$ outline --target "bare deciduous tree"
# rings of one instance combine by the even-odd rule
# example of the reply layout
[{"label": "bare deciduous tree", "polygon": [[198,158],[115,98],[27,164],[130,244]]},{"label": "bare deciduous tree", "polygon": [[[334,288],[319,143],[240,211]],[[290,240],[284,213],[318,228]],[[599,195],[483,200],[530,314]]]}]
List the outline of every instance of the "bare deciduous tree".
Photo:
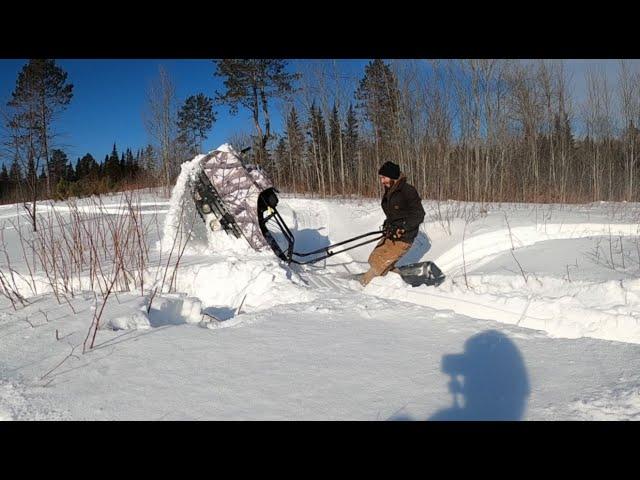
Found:
[{"label": "bare deciduous tree", "polygon": [[150,84],[147,97],[147,110],[143,112],[144,122],[148,132],[156,144],[161,166],[166,189],[171,185],[172,180],[178,172],[179,166],[178,162],[179,154],[176,150],[177,128],[177,102],[174,84],[165,68],[160,65],[158,77]]}]

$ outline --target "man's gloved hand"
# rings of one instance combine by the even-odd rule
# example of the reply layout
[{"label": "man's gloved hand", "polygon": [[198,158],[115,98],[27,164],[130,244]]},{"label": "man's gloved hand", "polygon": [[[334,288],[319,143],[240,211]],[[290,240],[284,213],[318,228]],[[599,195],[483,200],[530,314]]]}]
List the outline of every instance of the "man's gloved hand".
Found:
[{"label": "man's gloved hand", "polygon": [[390,238],[393,240],[399,240],[404,236],[405,232],[405,230],[401,228],[394,228],[396,229],[392,229],[392,232]]},{"label": "man's gloved hand", "polygon": [[404,228],[399,227],[395,225],[392,225],[386,220],[383,225],[384,237],[394,240],[398,240],[403,237],[406,231]]}]

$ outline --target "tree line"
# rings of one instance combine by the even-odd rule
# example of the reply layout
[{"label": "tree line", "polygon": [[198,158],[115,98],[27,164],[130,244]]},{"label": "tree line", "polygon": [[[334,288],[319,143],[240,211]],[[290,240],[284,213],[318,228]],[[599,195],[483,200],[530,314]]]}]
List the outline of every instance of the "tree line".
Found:
[{"label": "tree line", "polygon": [[[78,158],[74,164],[62,149],[52,149],[48,171],[43,164],[37,173],[32,163],[25,172],[15,157],[8,170],[4,163],[0,171],[0,199],[5,203],[20,202],[29,192],[25,190],[32,182],[39,193],[38,199],[49,198],[59,200],[69,198],[103,194],[126,187],[141,185],[140,179],[152,172],[155,161],[155,152],[153,146],[149,145],[144,149],[140,149],[134,154],[129,147],[119,155],[115,143],[111,154],[107,154],[102,162],[98,162],[90,153]],[[51,194],[47,194],[47,184],[52,186]]]},{"label": "tree line", "polygon": [[563,61],[481,60],[415,61],[370,61],[365,67],[363,76],[347,85],[343,94],[332,80],[336,73],[326,69],[309,73],[305,83],[294,90],[283,111],[283,131],[273,136],[265,165],[279,186],[293,192],[312,192],[321,195],[375,195],[379,193],[377,169],[386,159],[400,164],[403,171],[425,198],[479,201],[566,202],[638,200],[640,130],[640,73],[632,70],[627,62],[619,62],[617,79],[608,78],[603,70],[591,69],[585,75],[586,97],[576,101]]},{"label": "tree line", "polygon": [[378,168],[386,160],[396,161],[424,198],[481,201],[577,202],[604,200],[638,201],[640,133],[640,73],[622,60],[614,80],[596,68],[586,71],[584,97],[576,100],[571,78],[562,60],[370,60],[361,72],[349,71],[347,62],[313,61],[293,67],[291,61],[279,59],[221,59],[212,61],[211,77],[221,80],[219,90],[191,95],[180,104],[172,78],[163,67],[148,89],[143,121],[152,141],[144,150],[117,152],[116,148],[99,163],[89,153],[72,165],[56,142],[55,121],[73,99],[73,86],[55,60],[30,60],[19,74],[4,116],[4,167],[0,173],[0,199],[20,200],[33,215],[36,199],[92,194],[144,185],[172,186],[182,163],[199,153],[217,118],[214,107],[227,107],[232,115],[248,113],[252,133],[239,132],[227,141],[238,147],[254,146],[246,161],[261,165],[281,190],[297,193],[310,193],[324,196],[379,195]]}]

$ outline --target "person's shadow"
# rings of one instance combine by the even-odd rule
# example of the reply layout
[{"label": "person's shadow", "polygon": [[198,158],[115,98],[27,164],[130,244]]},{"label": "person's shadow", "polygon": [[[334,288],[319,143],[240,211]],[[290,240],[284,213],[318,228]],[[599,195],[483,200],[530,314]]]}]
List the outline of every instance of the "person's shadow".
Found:
[{"label": "person's shadow", "polygon": [[463,353],[442,356],[442,371],[450,376],[449,388],[454,397],[453,405],[432,415],[428,420],[521,420],[524,414],[530,390],[529,379],[523,359],[517,347],[505,334],[490,329],[468,339]]},{"label": "person's shadow", "polygon": [[[453,405],[430,416],[427,420],[444,421],[504,420],[509,421],[521,420],[524,415],[530,390],[529,379],[523,359],[516,345],[503,333],[493,330],[489,330],[470,337],[466,342],[463,353],[442,355],[441,370],[450,376],[449,389],[453,396]],[[401,421],[412,420],[407,416],[395,416],[392,420]]]}]

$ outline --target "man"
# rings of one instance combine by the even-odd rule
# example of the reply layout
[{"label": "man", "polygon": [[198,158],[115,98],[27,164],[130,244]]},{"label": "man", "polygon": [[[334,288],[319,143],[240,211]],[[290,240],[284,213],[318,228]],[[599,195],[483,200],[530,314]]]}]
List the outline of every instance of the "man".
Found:
[{"label": "man", "polygon": [[385,235],[370,254],[368,261],[370,269],[360,277],[360,283],[365,287],[375,276],[383,276],[394,269],[396,263],[410,248],[418,233],[418,229],[424,218],[425,214],[419,195],[414,187],[406,182],[406,176],[400,172],[400,166],[387,160],[379,170],[379,178],[385,190],[382,199],[381,205],[386,217],[383,227]]}]

